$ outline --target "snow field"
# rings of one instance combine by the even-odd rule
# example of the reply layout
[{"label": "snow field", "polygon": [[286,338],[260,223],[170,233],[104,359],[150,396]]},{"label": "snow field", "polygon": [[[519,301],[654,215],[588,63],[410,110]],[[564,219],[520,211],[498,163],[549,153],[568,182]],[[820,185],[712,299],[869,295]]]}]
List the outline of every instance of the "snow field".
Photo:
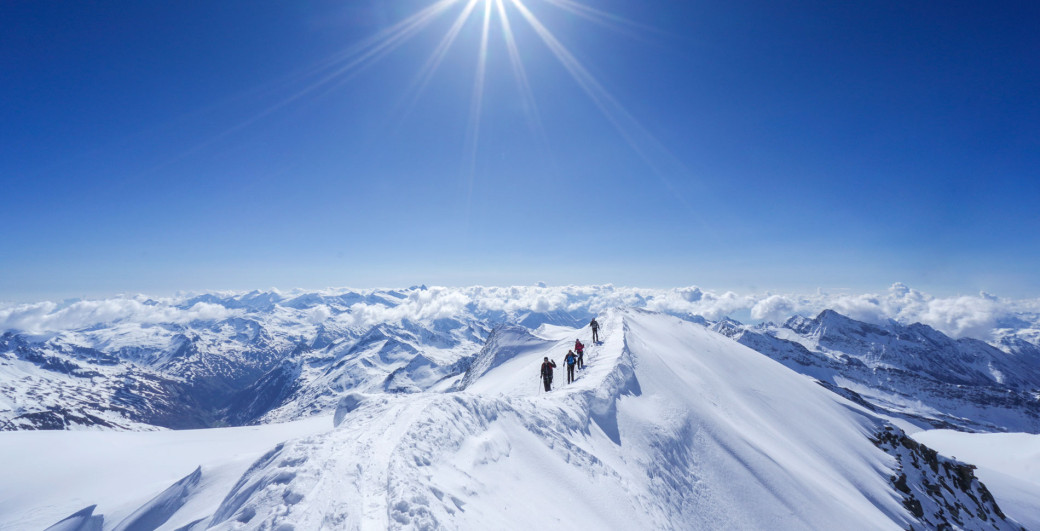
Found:
[{"label": "snow field", "polygon": [[[646,466],[661,478],[650,485],[655,494],[671,493],[687,527],[814,528],[890,528],[905,517],[901,507],[890,491],[886,478],[894,461],[867,440],[879,422],[858,408],[775,362],[702,327],[672,318],[635,312],[625,319],[625,339],[640,391],[619,399],[618,407],[622,445],[632,454],[656,458]],[[682,497],[686,487],[695,495]]]}]

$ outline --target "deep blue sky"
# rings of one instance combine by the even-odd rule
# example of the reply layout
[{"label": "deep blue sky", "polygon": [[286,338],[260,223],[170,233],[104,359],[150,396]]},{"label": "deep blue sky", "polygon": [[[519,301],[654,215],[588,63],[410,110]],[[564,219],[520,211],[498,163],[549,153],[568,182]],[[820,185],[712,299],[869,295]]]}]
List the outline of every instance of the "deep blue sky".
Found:
[{"label": "deep blue sky", "polygon": [[587,4],[632,22],[609,28],[541,0],[523,2],[618,105],[597,106],[510,2],[505,3],[543,131],[531,129],[495,10],[491,18],[485,88],[475,151],[467,143],[485,0],[481,0],[422,93],[412,90],[422,67],[466,3],[461,0],[378,62],[331,77],[322,77],[347,63],[343,52],[420,10],[433,0],[353,0],[301,2],[237,1],[2,2],[0,11],[0,300],[29,300],[130,292],[281,287],[603,283],[659,287],[691,284],[733,290],[880,289],[897,281],[941,295],[985,290],[1007,297],[1040,296],[1040,6],[1039,2],[601,1]]}]

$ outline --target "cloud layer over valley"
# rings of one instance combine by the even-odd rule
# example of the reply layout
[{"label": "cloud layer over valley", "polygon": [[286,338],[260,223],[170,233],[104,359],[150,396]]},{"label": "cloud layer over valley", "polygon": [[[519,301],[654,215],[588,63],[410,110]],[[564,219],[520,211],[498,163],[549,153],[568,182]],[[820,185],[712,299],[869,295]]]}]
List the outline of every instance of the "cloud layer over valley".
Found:
[{"label": "cloud layer over valley", "polygon": [[885,291],[874,293],[738,294],[730,291],[720,292],[694,287],[655,289],[603,286],[419,287],[402,290],[355,290],[347,289],[272,291],[265,292],[192,294],[166,298],[150,298],[140,295],[60,303],[50,302],[0,306],[0,329],[42,334],[122,323],[153,324],[184,324],[195,321],[217,321],[251,312],[278,309],[295,315],[286,316],[316,325],[331,320],[342,326],[366,327],[381,323],[408,320],[423,321],[454,317],[467,313],[510,316],[564,312],[575,315],[596,314],[617,306],[635,307],[672,314],[700,316],[713,321],[729,317],[743,321],[783,321],[796,314],[811,317],[828,308],[863,322],[882,323],[890,319],[906,324],[920,322],[954,337],[990,338],[996,329],[1035,327],[1040,313],[1040,299],[1002,299],[986,293],[971,296],[935,297],[897,282]]}]

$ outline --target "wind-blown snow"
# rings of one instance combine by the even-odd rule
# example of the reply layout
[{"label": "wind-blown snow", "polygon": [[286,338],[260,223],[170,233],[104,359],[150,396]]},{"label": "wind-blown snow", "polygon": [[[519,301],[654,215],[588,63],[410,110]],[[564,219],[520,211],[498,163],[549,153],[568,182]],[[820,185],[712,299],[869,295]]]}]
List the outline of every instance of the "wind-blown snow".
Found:
[{"label": "wind-blown snow", "polygon": [[154,498],[201,467],[201,473],[188,499],[171,517],[164,528],[173,529],[212,513],[224,495],[252,462],[279,442],[320,432],[332,428],[332,417],[320,417],[297,422],[249,427],[155,432],[45,431],[0,432],[0,529],[43,529],[88,506],[96,505],[93,515],[104,515],[105,529],[111,529]]}]

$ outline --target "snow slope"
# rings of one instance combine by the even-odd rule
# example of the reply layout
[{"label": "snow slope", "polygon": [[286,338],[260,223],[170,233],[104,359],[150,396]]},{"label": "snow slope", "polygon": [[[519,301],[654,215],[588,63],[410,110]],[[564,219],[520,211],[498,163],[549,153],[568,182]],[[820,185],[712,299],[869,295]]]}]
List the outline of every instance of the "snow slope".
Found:
[{"label": "snow slope", "polygon": [[[700,325],[664,315],[634,310],[616,310],[600,316],[602,344],[588,346],[587,367],[572,385],[558,369],[553,392],[543,393],[537,375],[544,356],[560,361],[577,337],[591,344],[587,327],[565,334],[558,328],[540,338],[515,328],[498,328],[453,393],[350,393],[340,400],[333,429],[271,434],[267,451],[232,482],[199,489],[207,476],[205,463],[199,480],[189,465],[151,485],[132,484],[115,464],[92,469],[116,486],[80,499],[53,523],[97,502],[97,510],[79,514],[72,523],[101,514],[105,530],[126,527],[173,529],[428,529],[432,528],[755,529],[894,529],[935,527],[953,510],[963,528],[1010,529],[968,467],[936,458],[930,470],[927,453],[868,411],[766,357]],[[70,494],[40,492],[36,506],[48,510]],[[136,453],[155,452],[168,431],[138,446]],[[176,457],[186,463],[200,461],[196,451]],[[26,443],[4,454],[37,451]],[[930,494],[928,485],[954,485]],[[158,455],[179,455],[176,445]],[[83,469],[73,477],[93,477]]]},{"label": "snow slope", "polygon": [[96,505],[95,514],[103,514],[107,530],[112,528],[165,489],[201,467],[201,476],[190,503],[184,505],[166,528],[171,529],[213,512],[224,495],[252,462],[279,442],[332,429],[332,418],[327,416],[289,423],[247,427],[195,430],[143,432],[89,431],[34,431],[0,432],[0,530],[42,529],[85,507]]}]

